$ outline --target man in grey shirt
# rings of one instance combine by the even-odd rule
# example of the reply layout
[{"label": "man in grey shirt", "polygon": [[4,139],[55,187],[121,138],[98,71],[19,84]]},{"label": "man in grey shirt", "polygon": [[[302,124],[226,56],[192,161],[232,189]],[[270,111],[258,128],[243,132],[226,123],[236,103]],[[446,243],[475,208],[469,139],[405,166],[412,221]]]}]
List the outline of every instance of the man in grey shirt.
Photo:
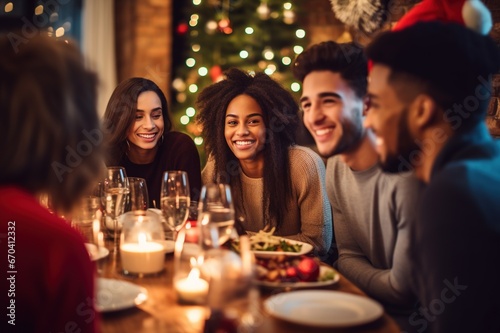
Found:
[{"label": "man in grey shirt", "polygon": [[378,157],[372,133],[363,128],[364,113],[368,106],[364,101],[367,85],[367,60],[361,47],[353,43],[339,44],[329,41],[314,45],[301,54],[294,63],[293,70],[295,77],[303,83],[300,104],[304,112],[304,123],[315,139],[320,154],[328,158],[326,176],[327,190],[333,209],[335,235],[339,252],[337,266],[339,271],[369,295],[383,303],[390,312],[401,310],[408,313],[416,299],[412,292],[409,250],[409,238],[410,226],[414,221],[420,184],[411,174],[392,175],[382,173],[378,163]]}]

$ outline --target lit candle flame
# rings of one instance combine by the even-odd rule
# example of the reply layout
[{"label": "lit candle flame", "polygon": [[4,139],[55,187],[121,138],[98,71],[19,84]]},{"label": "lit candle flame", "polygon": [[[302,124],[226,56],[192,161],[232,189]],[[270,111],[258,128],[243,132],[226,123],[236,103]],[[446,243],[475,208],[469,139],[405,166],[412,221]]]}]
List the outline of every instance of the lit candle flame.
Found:
[{"label": "lit candle flame", "polygon": [[190,272],[187,278],[188,281],[198,280],[200,276],[200,271],[197,267],[193,267]]},{"label": "lit candle flame", "polygon": [[138,237],[138,241],[139,245],[143,245],[146,244],[147,240],[147,238],[146,234],[141,232],[142,233],[139,233]]}]

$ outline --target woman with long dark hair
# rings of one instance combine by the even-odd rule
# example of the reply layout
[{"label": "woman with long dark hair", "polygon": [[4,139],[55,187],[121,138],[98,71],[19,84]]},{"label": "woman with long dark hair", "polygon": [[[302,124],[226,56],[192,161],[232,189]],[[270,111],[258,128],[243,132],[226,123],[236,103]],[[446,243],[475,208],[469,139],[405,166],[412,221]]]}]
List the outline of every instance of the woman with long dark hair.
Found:
[{"label": "woman with long dark hair", "polygon": [[251,75],[238,69],[231,69],[226,74],[225,79],[206,88],[198,95],[197,104],[199,111],[198,120],[202,127],[209,161],[203,171],[202,176],[204,182],[219,182],[231,184],[237,217],[243,216],[245,230],[254,232],[275,227],[275,234],[312,244],[319,255],[325,254],[329,250],[332,239],[332,220],[331,209],[326,193],[324,179],[325,168],[321,158],[310,149],[295,145],[295,134],[299,120],[297,111],[298,107],[292,96],[279,84],[263,73]]},{"label": "woman with long dark hair", "polygon": [[150,207],[160,208],[160,194],[163,172],[169,170],[182,170],[188,173],[192,200],[197,200],[201,186],[200,161],[197,149],[192,139],[187,135],[183,133],[172,131],[172,124],[168,112],[168,107],[166,99],[160,88],[152,81],[145,78],[136,77],[125,80],[116,87],[108,103],[104,117],[105,134],[108,151],[107,165],[117,165],[125,167],[128,177],[140,177],[146,179],[149,195]]}]

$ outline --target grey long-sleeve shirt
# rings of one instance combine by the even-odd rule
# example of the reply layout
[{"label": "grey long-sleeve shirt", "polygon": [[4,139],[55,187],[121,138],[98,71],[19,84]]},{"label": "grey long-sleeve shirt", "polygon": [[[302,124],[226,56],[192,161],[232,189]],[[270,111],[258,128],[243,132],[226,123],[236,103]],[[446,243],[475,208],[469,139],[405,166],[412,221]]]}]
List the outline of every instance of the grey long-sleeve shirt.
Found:
[{"label": "grey long-sleeve shirt", "polygon": [[338,267],[339,271],[368,294],[386,305],[395,305],[399,308],[409,308],[415,299],[412,290],[411,266],[409,252],[410,234],[410,225],[415,221],[418,196],[422,186],[414,176],[407,174],[392,175],[383,173],[377,165],[365,171],[353,171],[335,155],[328,160],[326,173],[327,191],[333,210],[335,235],[339,252]]}]

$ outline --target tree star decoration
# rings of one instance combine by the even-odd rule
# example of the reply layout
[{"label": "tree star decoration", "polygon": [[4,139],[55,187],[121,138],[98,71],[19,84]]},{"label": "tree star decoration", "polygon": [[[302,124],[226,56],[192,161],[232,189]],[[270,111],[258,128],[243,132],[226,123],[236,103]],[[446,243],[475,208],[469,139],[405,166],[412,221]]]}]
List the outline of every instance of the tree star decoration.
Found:
[{"label": "tree star decoration", "polygon": [[368,34],[371,34],[381,28],[387,19],[388,0],[330,0],[332,9],[338,19],[346,25],[354,28]]}]

